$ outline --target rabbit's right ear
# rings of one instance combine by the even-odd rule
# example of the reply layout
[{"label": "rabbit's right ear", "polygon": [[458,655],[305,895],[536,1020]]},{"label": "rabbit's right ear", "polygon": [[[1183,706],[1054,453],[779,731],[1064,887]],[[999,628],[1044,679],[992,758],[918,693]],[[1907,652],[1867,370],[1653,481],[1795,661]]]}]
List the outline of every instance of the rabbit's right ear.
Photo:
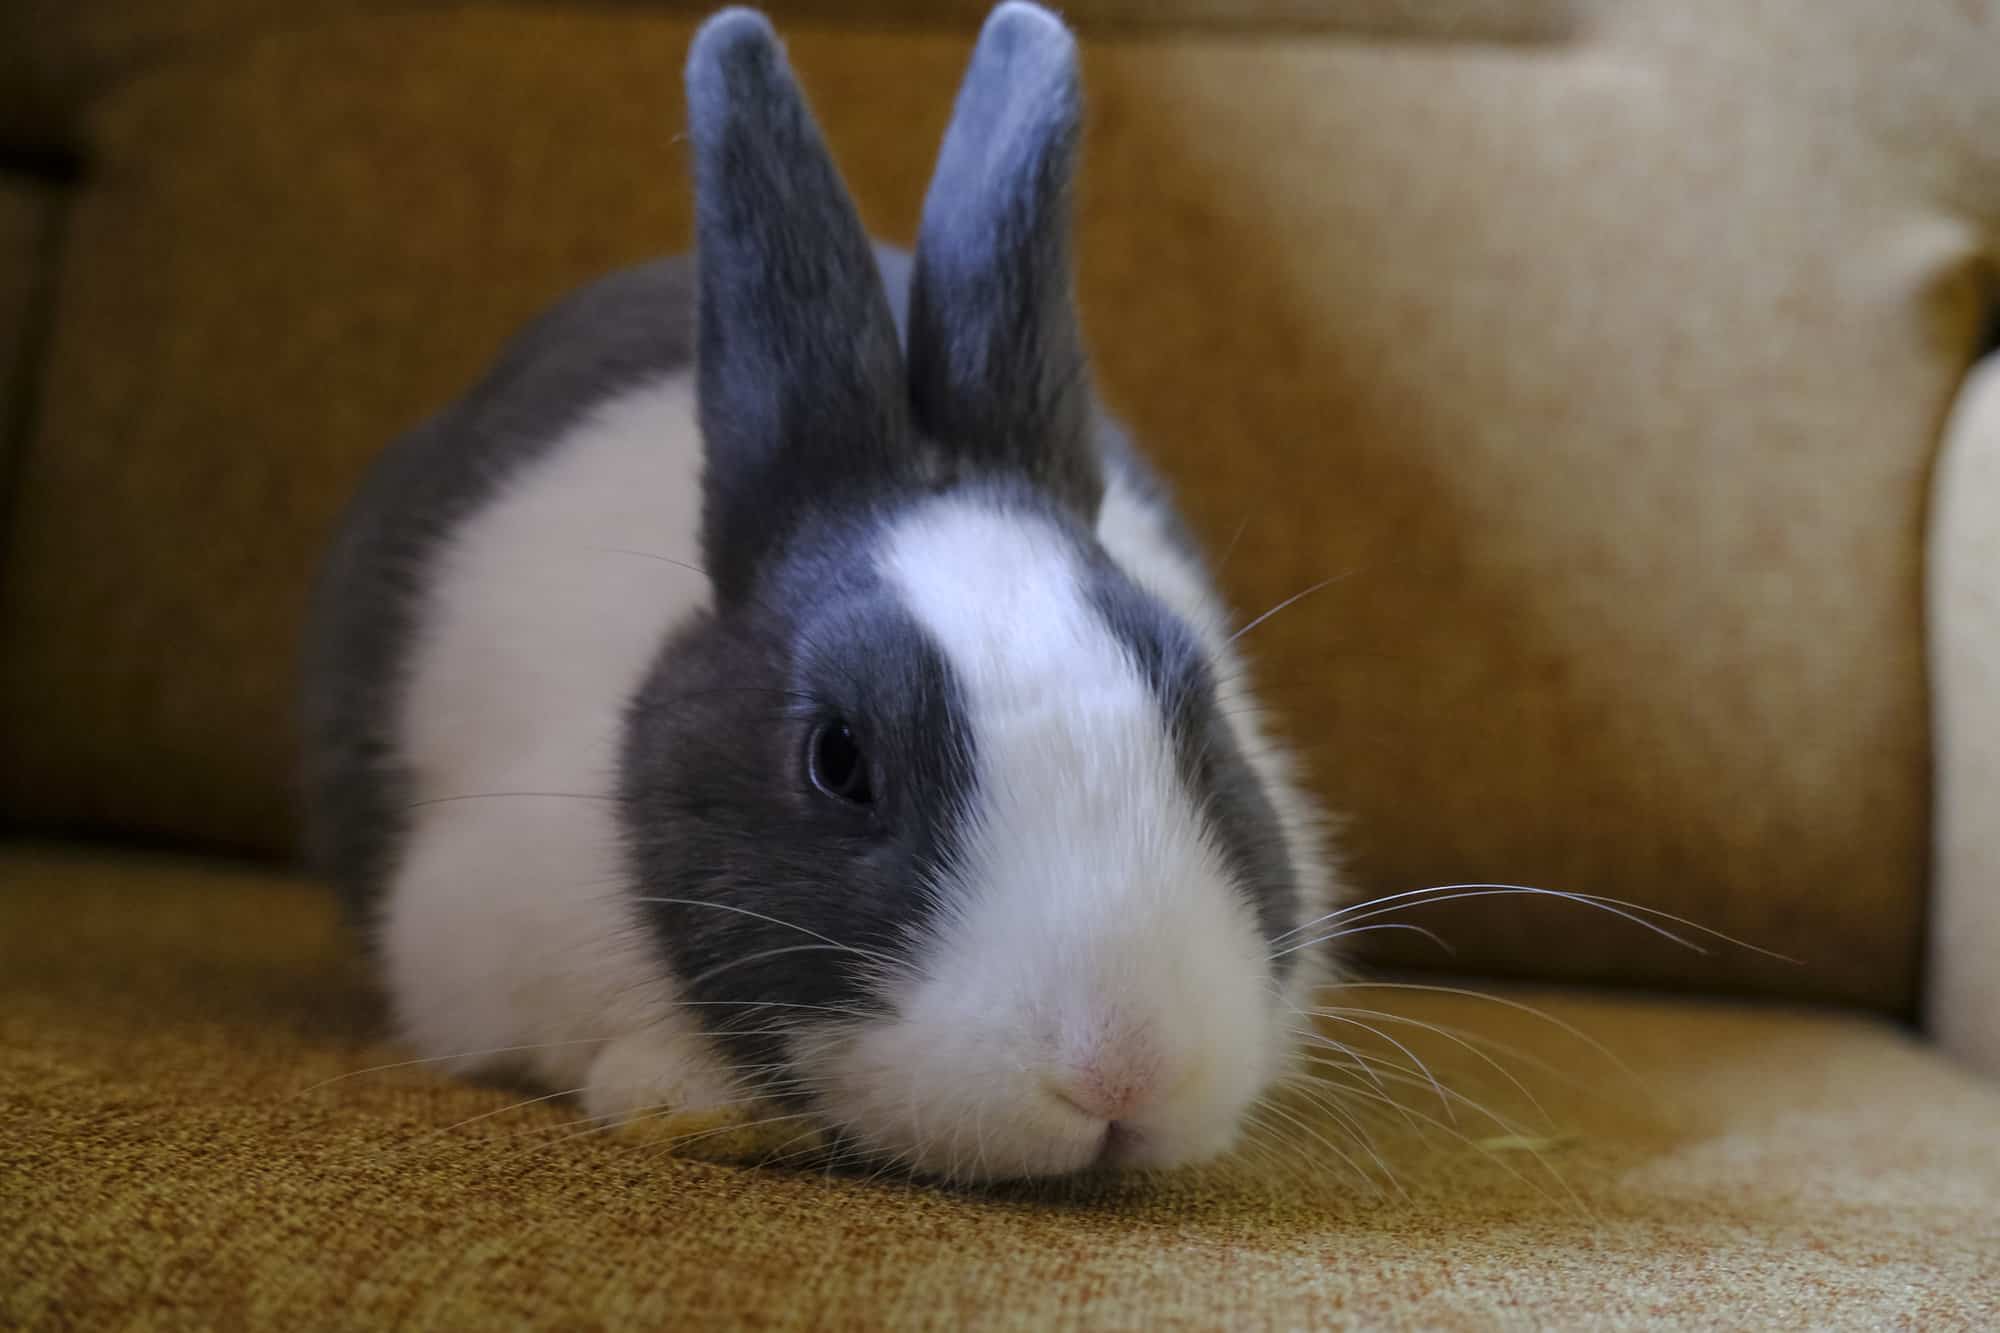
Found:
[{"label": "rabbit's right ear", "polygon": [[918,424],[948,450],[983,465],[1026,475],[1087,521],[1094,521],[1104,487],[1093,435],[1093,400],[1071,282],[1068,205],[1081,116],[1077,51],[1073,37],[1053,14],[1024,0],[1008,0],[991,14],[975,46],[925,201],[910,298],[909,353],[912,400]]},{"label": "rabbit's right ear", "polygon": [[897,332],[871,246],[768,21],[752,10],[728,9],[705,22],[693,41],[685,77],[696,178],[698,404],[705,451],[702,543],[705,561],[720,602],[744,596],[760,562],[810,511],[880,485],[881,475],[906,464],[915,448]]}]

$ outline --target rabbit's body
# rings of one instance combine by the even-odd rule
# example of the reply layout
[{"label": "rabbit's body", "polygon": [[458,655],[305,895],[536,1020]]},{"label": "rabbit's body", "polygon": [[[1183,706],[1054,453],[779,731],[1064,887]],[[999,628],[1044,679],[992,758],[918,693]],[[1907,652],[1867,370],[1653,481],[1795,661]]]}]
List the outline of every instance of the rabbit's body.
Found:
[{"label": "rabbit's body", "polygon": [[[845,217],[803,229],[835,253],[829,270],[800,269],[784,302],[768,299],[774,258],[732,252],[756,213],[703,216],[701,261],[663,260],[587,287],[523,333],[480,387],[387,452],[357,499],[322,580],[305,688],[313,845],[372,938],[401,1029],[418,1053],[469,1070],[513,1066],[612,1118],[659,1106],[701,1111],[765,1097],[808,1109],[814,1124],[873,1152],[953,1175],[1040,1174],[1107,1158],[1167,1162],[1205,1156],[1232,1141],[1246,1106],[1295,1059],[1294,1015],[1320,968],[1282,944],[1329,905],[1330,880],[1309,805],[1258,725],[1220,604],[1161,487],[1070,373],[1060,309],[1029,330],[1026,356],[996,382],[914,389],[921,433],[902,423],[902,360],[925,361],[911,339],[979,331],[991,316],[952,307],[951,246],[870,252]],[[689,67],[700,162],[741,164],[726,114],[703,139],[703,79],[745,97],[782,71],[761,21],[732,14],[709,25]],[[987,60],[1074,57],[1046,15],[1009,5],[980,45]],[[815,149],[783,115],[757,127],[777,157]],[[832,282],[840,317],[815,331],[810,296]],[[756,192],[738,174],[702,182],[709,199]],[[984,456],[954,445],[1016,414]],[[804,366],[811,392],[794,418],[786,380]],[[1008,308],[1033,314],[1067,287]],[[954,134],[984,112],[964,99]]]},{"label": "rabbit's body", "polygon": [[[694,410],[692,266],[677,258],[607,278],[564,302],[525,333],[476,392],[397,443],[359,496],[325,581],[310,666],[314,843],[373,940],[407,1040],[430,1057],[453,1055],[462,1070],[517,1067],[560,1088],[583,1087],[609,1036],[656,1031],[672,1014],[657,964],[641,955],[614,801],[624,714],[669,631],[711,600],[699,563],[701,437]],[[614,1110],[608,1092],[590,1100]]]}]

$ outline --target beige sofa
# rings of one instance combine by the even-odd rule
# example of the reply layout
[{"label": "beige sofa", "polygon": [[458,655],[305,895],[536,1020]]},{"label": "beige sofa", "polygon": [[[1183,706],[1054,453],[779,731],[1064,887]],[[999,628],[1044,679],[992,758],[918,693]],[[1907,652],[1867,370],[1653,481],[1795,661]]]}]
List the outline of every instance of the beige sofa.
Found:
[{"label": "beige sofa", "polygon": [[[1170,475],[1246,614],[1341,575],[1245,640],[1344,831],[1357,894],[1486,879],[1612,894],[1796,959],[1708,940],[1703,954],[1574,904],[1493,896],[1397,915],[1449,939],[1452,959],[1409,931],[1363,936],[1365,967],[1403,988],[1334,993],[1438,1074],[1386,1082],[1225,1166],[1156,1179],[963,1195],[576,1132],[573,1109],[398,1066],[325,895],[292,870],[290,656],[311,561],[369,453],[468,381],[514,324],[582,278],[687,241],[679,69],[695,10],[662,4],[23,0],[0,12],[0,412],[6,458],[0,623],[0,1323],[48,1326],[1348,1326],[2000,1326],[2000,409],[2000,367],[1977,368],[2000,302],[2000,7],[1983,0],[1081,0],[1091,121],[1079,222],[1085,320],[1102,385]],[[870,225],[905,240],[981,4],[773,6]]]}]

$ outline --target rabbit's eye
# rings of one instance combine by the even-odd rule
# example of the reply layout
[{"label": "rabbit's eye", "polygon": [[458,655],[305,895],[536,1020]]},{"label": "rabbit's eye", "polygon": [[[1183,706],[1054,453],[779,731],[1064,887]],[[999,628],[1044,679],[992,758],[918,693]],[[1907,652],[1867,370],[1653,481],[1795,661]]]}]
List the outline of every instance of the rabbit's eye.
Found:
[{"label": "rabbit's eye", "polygon": [[815,787],[825,794],[856,805],[872,805],[873,797],[867,761],[847,723],[840,718],[819,724],[810,737],[807,754],[808,776]]}]

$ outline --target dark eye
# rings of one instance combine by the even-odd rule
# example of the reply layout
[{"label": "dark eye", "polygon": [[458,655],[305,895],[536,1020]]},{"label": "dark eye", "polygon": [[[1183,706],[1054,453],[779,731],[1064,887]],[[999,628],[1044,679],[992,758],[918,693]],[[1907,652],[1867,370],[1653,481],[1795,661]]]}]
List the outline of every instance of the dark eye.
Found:
[{"label": "dark eye", "polygon": [[871,805],[873,798],[867,763],[846,721],[837,719],[819,725],[810,738],[807,761],[810,780],[817,788],[828,795],[858,805]]}]

